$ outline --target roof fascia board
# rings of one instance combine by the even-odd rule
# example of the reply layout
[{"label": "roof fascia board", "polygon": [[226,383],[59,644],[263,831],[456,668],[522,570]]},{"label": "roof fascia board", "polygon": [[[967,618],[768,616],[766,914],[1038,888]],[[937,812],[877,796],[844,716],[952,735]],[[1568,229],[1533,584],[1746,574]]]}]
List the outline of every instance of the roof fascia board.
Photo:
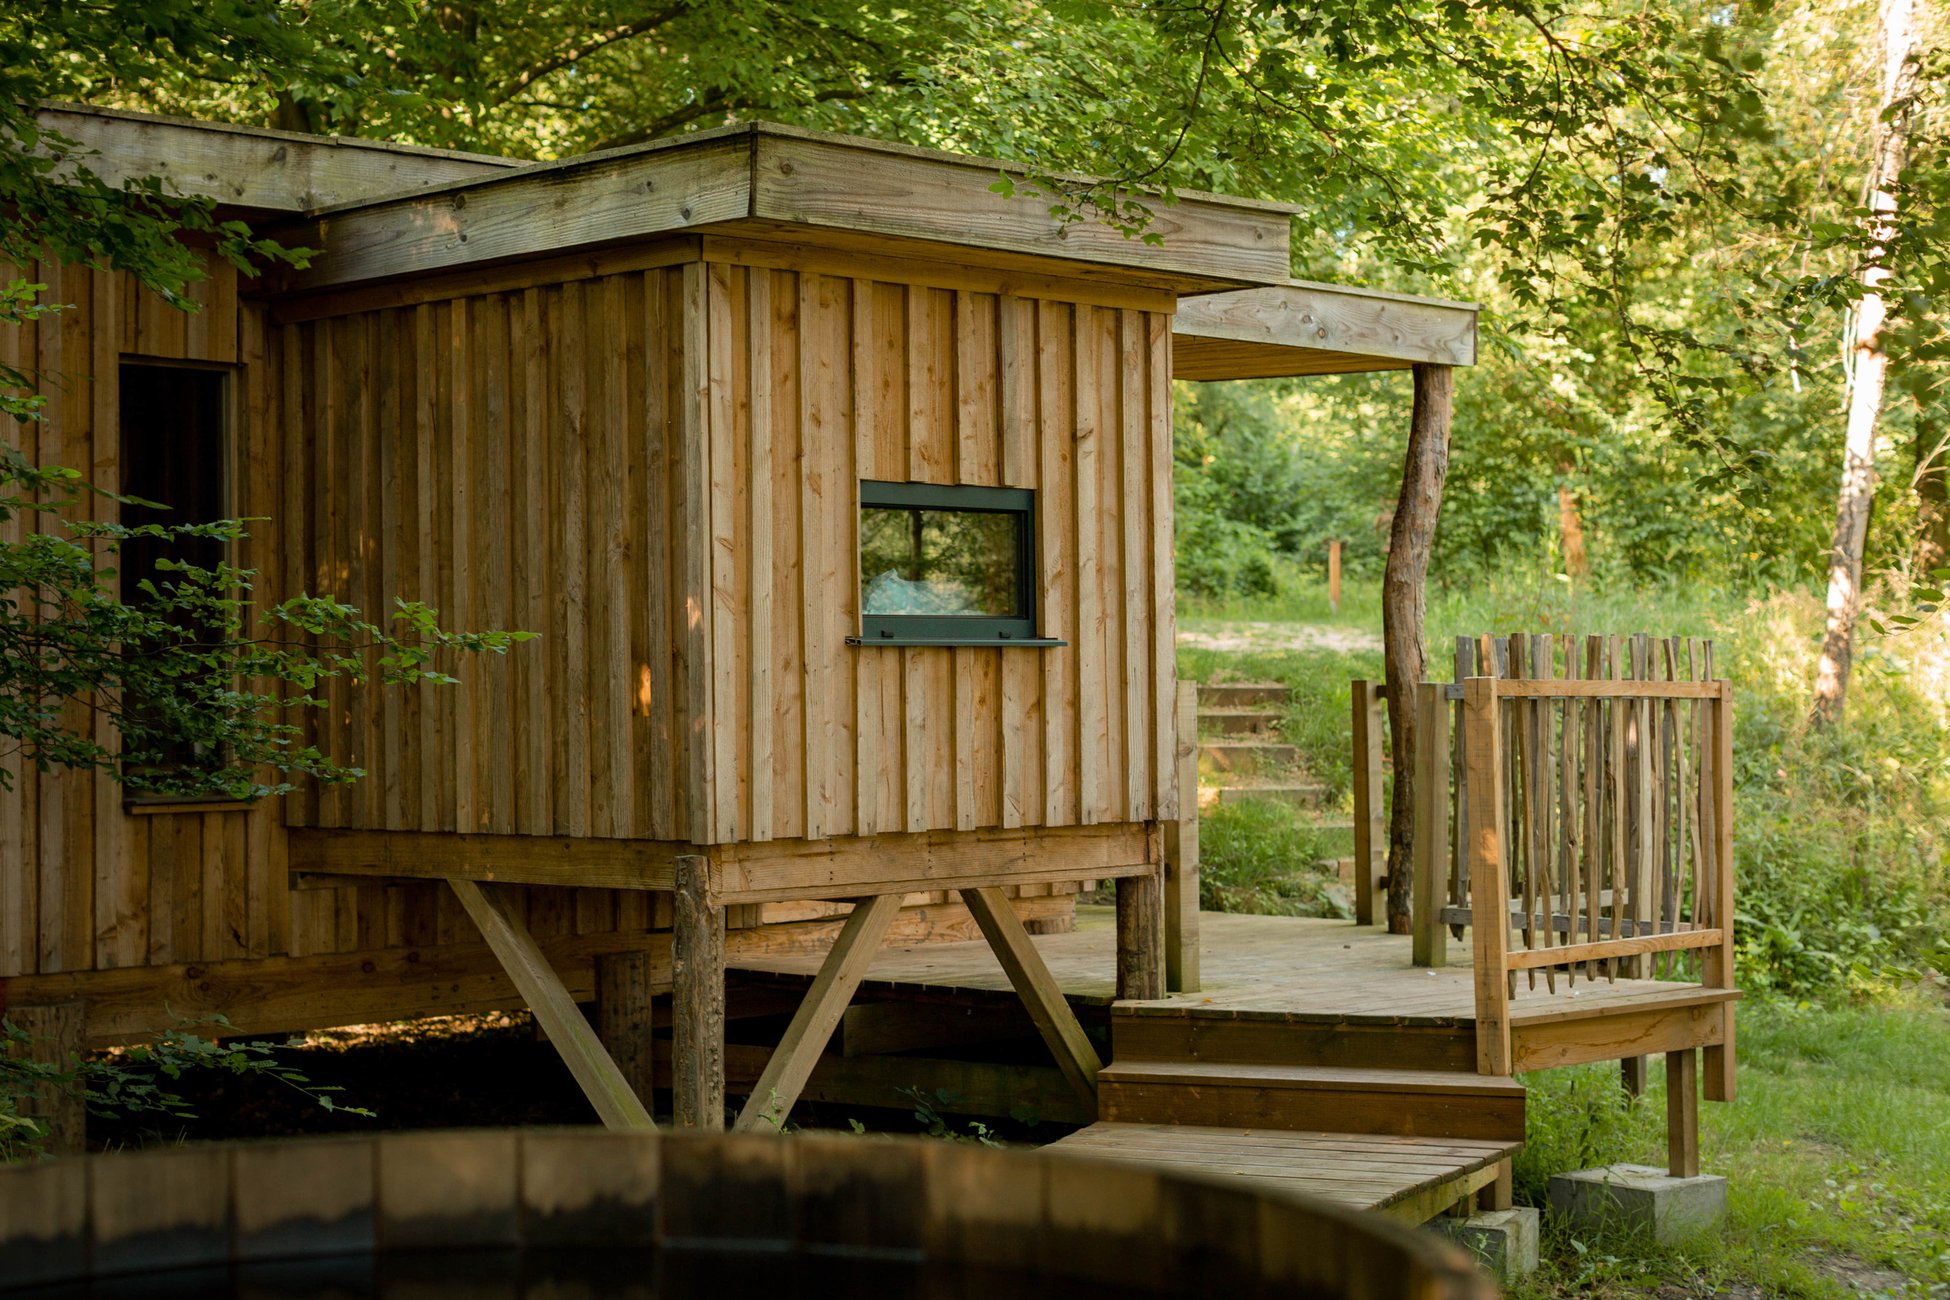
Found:
[{"label": "roof fascia board", "polygon": [[1295,281],[1278,285],[1182,298],[1173,322],[1173,335],[1295,349],[1295,374],[1320,372],[1319,353],[1327,352],[1399,362],[1466,366],[1475,364],[1477,353],[1477,307],[1427,298]]},{"label": "roof fascia board", "polygon": [[37,126],[76,141],[92,152],[77,160],[111,185],[150,176],[158,177],[180,194],[213,199],[222,205],[279,213],[304,213],[335,204],[361,201],[505,174],[524,165],[520,160],[340,137],[329,137],[196,121],[62,103],[46,103],[37,112]]}]

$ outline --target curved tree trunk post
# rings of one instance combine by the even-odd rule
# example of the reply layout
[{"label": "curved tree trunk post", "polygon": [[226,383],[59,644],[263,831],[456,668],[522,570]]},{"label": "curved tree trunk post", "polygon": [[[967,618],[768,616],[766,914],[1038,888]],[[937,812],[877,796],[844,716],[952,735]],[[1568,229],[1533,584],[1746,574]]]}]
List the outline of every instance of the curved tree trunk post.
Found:
[{"label": "curved tree trunk post", "polygon": [[1393,520],[1383,583],[1383,632],[1387,707],[1392,744],[1394,783],[1390,814],[1386,916],[1389,933],[1409,934],[1415,787],[1415,736],[1413,687],[1428,676],[1424,651],[1425,582],[1448,464],[1454,375],[1450,366],[1417,364],[1413,367],[1414,402],[1401,489]]},{"label": "curved tree trunk post", "polygon": [[[1811,711],[1811,722],[1818,727],[1832,725],[1842,718],[1852,660],[1854,631],[1861,605],[1861,572],[1875,482],[1875,440],[1888,363],[1881,336],[1888,309],[1880,288],[1892,273],[1885,259],[1887,241],[1893,237],[1897,201],[1893,188],[1905,162],[1907,113],[1876,120],[1867,195],[1869,234],[1873,246],[1859,275],[1863,290],[1852,317],[1848,352],[1852,368],[1844,460],[1828,575],[1825,629]],[[1909,93],[1909,55],[1913,37],[1913,0],[1883,0],[1878,17],[1883,57],[1880,108],[1885,115]]]}]

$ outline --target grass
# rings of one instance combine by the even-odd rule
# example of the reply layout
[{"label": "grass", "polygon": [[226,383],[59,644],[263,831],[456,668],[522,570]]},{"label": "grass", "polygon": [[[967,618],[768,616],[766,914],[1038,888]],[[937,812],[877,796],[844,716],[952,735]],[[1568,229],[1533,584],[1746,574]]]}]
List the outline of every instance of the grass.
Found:
[{"label": "grass", "polygon": [[[1625,1295],[1673,1288],[1690,1295],[1733,1293],[1820,1297],[1872,1294],[1931,1296],[1950,1294],[1950,1016],[1940,1004],[1801,1006],[1781,1000],[1759,1000],[1741,1008],[1739,1100],[1701,1108],[1704,1169],[1729,1179],[1729,1217],[1725,1231],[1670,1248],[1624,1232],[1577,1233],[1547,1219],[1543,1269],[1514,1290],[1518,1296]],[[1516,1166],[1519,1200],[1540,1204],[1550,1172],[1626,1160],[1662,1165],[1664,1096],[1660,1080],[1635,1104],[1627,1104],[1612,1066],[1589,1066],[1530,1076],[1528,1144]]]}]

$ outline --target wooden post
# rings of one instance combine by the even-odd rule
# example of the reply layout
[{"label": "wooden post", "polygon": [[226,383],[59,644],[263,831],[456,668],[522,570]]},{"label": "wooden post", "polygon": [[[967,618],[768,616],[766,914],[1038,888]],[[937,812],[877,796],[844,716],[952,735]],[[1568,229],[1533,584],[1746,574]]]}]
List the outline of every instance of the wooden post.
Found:
[{"label": "wooden post", "polygon": [[1331,613],[1339,614],[1341,602],[1342,550],[1342,541],[1337,538],[1328,541],[1328,596]]},{"label": "wooden post", "polygon": [[1465,733],[1467,737],[1469,856],[1472,919],[1473,973],[1476,997],[1478,1074],[1508,1076],[1513,1060],[1508,1008],[1507,960],[1509,937],[1508,875],[1503,844],[1503,754],[1496,678],[1476,677],[1465,681]]},{"label": "wooden post", "polygon": [[1453,373],[1449,366],[1418,363],[1413,366],[1414,397],[1401,487],[1392,523],[1383,581],[1383,641],[1389,729],[1394,759],[1394,792],[1387,834],[1387,894],[1385,916],[1390,933],[1409,932],[1416,738],[1410,688],[1428,678],[1424,642],[1426,576],[1447,473],[1452,409]]},{"label": "wooden post", "polygon": [[716,1131],[724,1128],[725,912],[712,893],[708,858],[685,854],[676,858],[672,950],[673,994],[673,1113],[676,1126]]},{"label": "wooden post", "polygon": [[1164,996],[1162,881],[1157,873],[1119,878],[1116,882],[1116,938],[1117,998],[1129,1000],[1150,1000]]},{"label": "wooden post", "polygon": [[650,957],[645,951],[599,954],[595,961],[597,989],[597,1035],[627,1083],[648,1109],[653,1105],[654,1092],[653,1017]]},{"label": "wooden post", "polygon": [[1647,1084],[1647,1058],[1643,1056],[1621,1058],[1620,1063],[1620,1085],[1629,1097],[1636,1098],[1644,1094]]},{"label": "wooden post", "polygon": [[902,905],[905,894],[889,894],[858,901],[843,926],[806,995],[774,1051],[733,1127],[738,1132],[758,1131],[765,1125],[780,1128],[819,1060]]},{"label": "wooden post", "polygon": [[1096,1078],[1102,1063],[1075,1014],[1007,898],[998,887],[964,888],[960,893],[1061,1070],[1076,1093],[1094,1109],[1096,1102]]},{"label": "wooden post", "polygon": [[1176,713],[1177,736],[1174,778],[1178,785],[1178,818],[1164,824],[1165,869],[1163,891],[1165,987],[1172,992],[1197,991],[1201,981],[1199,934],[1199,825],[1197,755],[1197,683],[1179,682]]},{"label": "wooden post", "polygon": [[1423,683],[1416,686],[1418,721],[1424,743],[1419,747],[1416,789],[1415,862],[1412,955],[1413,965],[1424,967],[1446,967],[1448,931],[1441,918],[1448,879],[1450,800],[1450,748],[1448,703],[1441,683]]},{"label": "wooden post", "polygon": [[[85,1046],[85,1004],[77,999],[57,1003],[12,1007],[5,1018],[31,1039],[22,1052],[29,1061],[73,1071]],[[37,1086],[23,1111],[46,1130],[42,1149],[51,1156],[81,1155],[85,1150],[86,1110],[78,1081],[72,1088],[47,1083]]]},{"label": "wooden post", "polygon": [[[1353,752],[1353,827],[1355,843],[1355,919],[1358,926],[1375,923],[1374,901],[1384,864],[1388,819],[1384,793],[1381,687],[1374,682],[1358,679],[1351,683]],[[1402,774],[1397,772],[1398,789]]]},{"label": "wooden post", "polygon": [[1675,1177],[1693,1178],[1700,1173],[1698,1129],[1697,1058],[1695,1050],[1689,1049],[1668,1051],[1665,1056],[1667,1076],[1667,1137],[1669,1173]]},{"label": "wooden post", "polygon": [[1482,1188],[1478,1194],[1479,1208],[1483,1211],[1495,1211],[1511,1209],[1514,1205],[1514,1185],[1513,1160],[1506,1158],[1498,1163],[1494,1181]]},{"label": "wooden post", "polygon": [[[1723,929],[1723,944],[1702,954],[1702,983],[1710,987],[1735,988],[1734,949],[1733,754],[1733,705],[1731,683],[1720,681],[1720,694],[1711,704],[1711,782],[1705,793],[1714,806],[1711,857],[1712,921]],[[1735,1024],[1734,1003],[1724,1004],[1722,1042],[1704,1049],[1704,1094],[1707,1100],[1730,1103],[1736,1097]]]},{"label": "wooden post", "polygon": [[627,1081],[532,936],[521,913],[519,886],[484,884],[468,879],[453,879],[448,882],[458,898],[606,1127],[627,1130],[655,1128],[647,1108]]}]

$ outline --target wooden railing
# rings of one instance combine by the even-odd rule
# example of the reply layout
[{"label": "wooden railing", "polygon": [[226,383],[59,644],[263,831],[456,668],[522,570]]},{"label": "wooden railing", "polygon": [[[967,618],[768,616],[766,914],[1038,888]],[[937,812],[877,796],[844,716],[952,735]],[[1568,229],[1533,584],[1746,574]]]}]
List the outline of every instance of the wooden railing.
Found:
[{"label": "wooden railing", "polygon": [[[1710,643],[1646,638],[1516,636],[1459,643],[1459,684],[1423,683],[1414,692],[1419,728],[1416,823],[1415,956],[1419,964],[1441,965],[1449,933],[1471,926],[1481,1069],[1506,1074],[1511,1064],[1510,1005],[1523,989],[1557,991],[1558,982],[1647,976],[1710,987],[1732,988],[1731,694],[1727,682],[1713,678]],[[1503,925],[1473,925],[1483,915],[1507,918]]]}]

